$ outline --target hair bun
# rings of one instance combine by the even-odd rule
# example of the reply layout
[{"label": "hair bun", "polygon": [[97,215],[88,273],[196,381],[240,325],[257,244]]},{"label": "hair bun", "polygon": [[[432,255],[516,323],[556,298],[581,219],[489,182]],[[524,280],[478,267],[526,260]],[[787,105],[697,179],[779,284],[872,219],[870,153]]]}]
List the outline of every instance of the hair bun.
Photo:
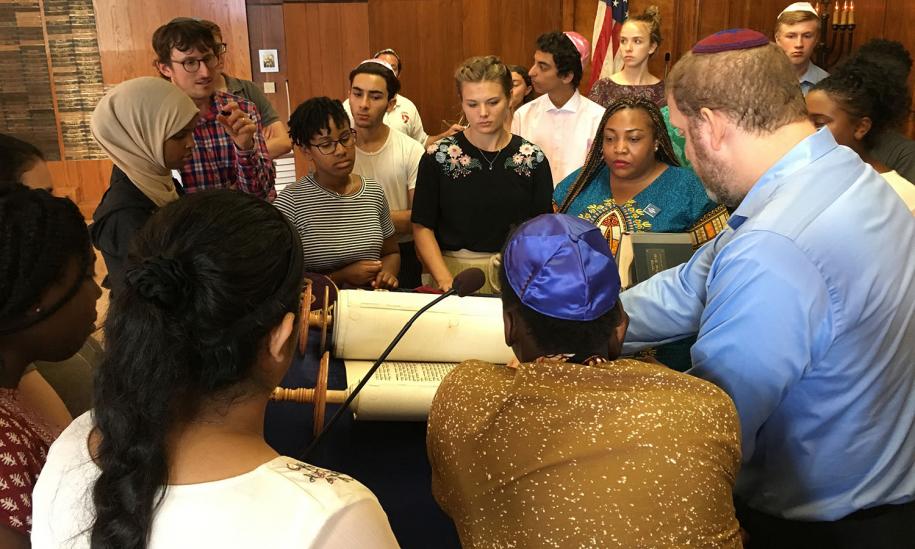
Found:
[{"label": "hair bun", "polygon": [[126,283],[133,288],[146,300],[154,303],[168,310],[173,310],[184,304],[191,297],[192,281],[181,262],[172,258],[154,257],[145,260],[141,263],[128,269],[126,273]]}]

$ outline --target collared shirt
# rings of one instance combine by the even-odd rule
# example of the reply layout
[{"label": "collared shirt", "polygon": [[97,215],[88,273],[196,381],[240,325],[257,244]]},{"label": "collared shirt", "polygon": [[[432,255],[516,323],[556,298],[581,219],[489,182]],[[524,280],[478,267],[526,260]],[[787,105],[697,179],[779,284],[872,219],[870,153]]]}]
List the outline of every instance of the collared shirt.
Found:
[{"label": "collared shirt", "polygon": [[[263,129],[257,110],[252,102],[225,92],[217,91],[214,95],[209,112],[200,118],[194,132],[195,146],[192,159],[180,170],[181,183],[187,193],[191,193],[207,189],[225,188],[236,189],[271,201],[276,196],[274,188],[275,170],[268,153],[263,135]],[[224,128],[216,119],[220,106],[232,101],[237,102],[241,110],[254,118],[257,125],[254,149],[247,151],[240,150]]]},{"label": "collared shirt", "polygon": [[584,97],[576,90],[572,96],[565,104],[558,108],[553,104],[548,95],[544,95],[520,107],[515,113],[512,123],[512,133],[520,136],[541,147],[549,161],[554,187],[568,175],[583,165],[588,151],[594,139],[601,119],[605,111],[603,107]]},{"label": "collared shirt", "polygon": [[823,129],[799,143],[757,181],[718,237],[701,248],[687,264],[661,273],[620,295],[631,320],[624,352],[698,333],[698,340],[692,348],[693,374],[718,384],[731,395],[740,414],[744,462],[736,492],[757,510],[797,520],[835,520],[863,508],[915,500],[915,304],[915,257],[908,244],[915,241],[915,220],[889,185],[852,150],[837,145],[830,131]]},{"label": "collared shirt", "polygon": [[803,75],[798,79],[804,96],[806,96],[810,89],[820,81],[829,76],[829,73],[821,68],[810,62],[807,69]]},{"label": "collared shirt", "polygon": [[740,547],[738,527],[734,514],[731,491],[740,459],[738,420],[732,402],[722,390],[707,382],[662,367],[633,360],[589,360],[590,366],[565,361],[563,356],[510,367],[469,360],[455,367],[442,381],[430,407],[426,441],[432,473],[432,493],[441,507],[454,520],[463,548],[520,547]]}]

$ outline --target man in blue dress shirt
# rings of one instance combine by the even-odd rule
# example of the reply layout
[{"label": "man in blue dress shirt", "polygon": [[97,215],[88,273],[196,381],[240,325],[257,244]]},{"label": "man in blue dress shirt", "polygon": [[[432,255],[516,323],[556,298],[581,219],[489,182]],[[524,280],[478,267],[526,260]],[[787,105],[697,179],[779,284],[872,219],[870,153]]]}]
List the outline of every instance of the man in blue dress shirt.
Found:
[{"label": "man in blue dress shirt", "polygon": [[735,490],[752,547],[897,547],[915,544],[915,285],[915,220],[889,186],[851,150],[837,145],[827,128],[817,131],[806,117],[804,100],[789,62],[778,48],[756,31],[730,30],[703,39],[677,64],[666,82],[672,123],[686,135],[686,153],[711,196],[734,209],[727,228],[684,265],[661,273],[620,296],[632,317],[624,350],[628,352],[697,334],[691,373],[722,386],[734,400],[741,420],[743,465]]}]

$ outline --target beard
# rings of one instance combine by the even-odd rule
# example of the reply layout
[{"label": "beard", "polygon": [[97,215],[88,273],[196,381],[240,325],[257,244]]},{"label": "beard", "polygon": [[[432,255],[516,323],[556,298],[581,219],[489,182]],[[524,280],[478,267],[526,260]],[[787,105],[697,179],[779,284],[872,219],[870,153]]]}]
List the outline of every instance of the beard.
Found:
[{"label": "beard", "polygon": [[726,162],[714,157],[713,153],[704,145],[698,135],[692,134],[691,139],[692,148],[695,158],[691,160],[693,168],[706,190],[707,194],[711,200],[732,209],[737,207],[746,195],[736,191],[733,187],[736,180],[733,168]]}]

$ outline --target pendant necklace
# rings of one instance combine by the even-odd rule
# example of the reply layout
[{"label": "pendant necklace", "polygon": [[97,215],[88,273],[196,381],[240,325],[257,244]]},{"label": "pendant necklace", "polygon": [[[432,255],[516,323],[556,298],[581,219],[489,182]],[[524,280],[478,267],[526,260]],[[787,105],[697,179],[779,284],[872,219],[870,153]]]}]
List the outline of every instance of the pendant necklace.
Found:
[{"label": "pendant necklace", "polygon": [[505,145],[497,151],[495,155],[491,161],[489,159],[482,150],[471,142],[471,143],[478,151],[482,157],[487,163],[489,167],[489,171],[492,171],[495,161],[498,159],[505,147]]}]

